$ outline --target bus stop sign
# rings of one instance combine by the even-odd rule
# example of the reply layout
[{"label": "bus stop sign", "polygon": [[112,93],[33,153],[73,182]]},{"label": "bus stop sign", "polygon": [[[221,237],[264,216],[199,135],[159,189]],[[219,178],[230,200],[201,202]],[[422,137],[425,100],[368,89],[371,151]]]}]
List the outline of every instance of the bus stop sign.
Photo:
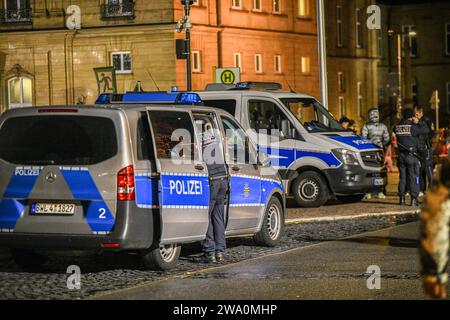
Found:
[{"label": "bus stop sign", "polygon": [[215,75],[216,83],[219,83],[228,85],[235,84],[240,82],[240,68],[216,68],[215,71]]}]

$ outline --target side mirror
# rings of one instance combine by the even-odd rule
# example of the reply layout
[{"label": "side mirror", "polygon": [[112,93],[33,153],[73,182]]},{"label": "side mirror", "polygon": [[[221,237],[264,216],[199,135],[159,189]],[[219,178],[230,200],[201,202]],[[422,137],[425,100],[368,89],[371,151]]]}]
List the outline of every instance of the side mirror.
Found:
[{"label": "side mirror", "polygon": [[267,153],[260,151],[258,154],[258,164],[264,166],[269,166],[270,164],[269,158],[267,154]]}]

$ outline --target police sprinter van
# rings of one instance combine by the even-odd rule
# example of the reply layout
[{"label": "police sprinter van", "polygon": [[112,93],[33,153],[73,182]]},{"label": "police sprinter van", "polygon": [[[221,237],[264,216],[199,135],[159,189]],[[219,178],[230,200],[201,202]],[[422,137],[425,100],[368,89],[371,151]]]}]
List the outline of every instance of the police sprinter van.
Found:
[{"label": "police sprinter van", "polygon": [[[191,104],[200,100],[196,94],[127,93],[122,95],[101,95],[94,106],[34,107],[6,111],[0,119],[0,246],[10,248],[13,259],[22,267],[37,267],[45,262],[52,251],[107,250],[127,250],[141,253],[146,267],[166,270],[176,264],[183,243],[199,241],[205,238],[209,220],[209,182],[207,168],[202,157],[197,123],[206,122],[217,130],[231,175],[230,190],[226,203],[227,237],[252,236],[261,245],[273,246],[277,244],[284,231],[285,201],[281,181],[277,173],[263,159],[259,160],[256,150],[235,119],[225,111]],[[177,129],[190,133],[190,138],[172,136]],[[237,153],[246,155],[244,161],[234,161]],[[225,139],[225,130],[233,132],[233,139]],[[193,151],[183,153],[184,148],[176,148],[181,144]],[[174,152],[178,156],[177,160],[187,160],[179,162],[173,160]]]},{"label": "police sprinter van", "polygon": [[348,203],[361,201],[367,192],[382,191],[387,184],[387,174],[384,162],[383,150],[349,131],[345,131],[339,123],[317,100],[308,95],[282,91],[281,84],[273,83],[246,82],[231,86],[216,84],[207,85],[205,92],[198,92],[205,105],[223,109],[234,115],[261,151],[265,151],[269,156],[271,165],[279,170],[287,193],[294,196],[298,205],[302,207],[320,207],[333,195],[338,199]]}]

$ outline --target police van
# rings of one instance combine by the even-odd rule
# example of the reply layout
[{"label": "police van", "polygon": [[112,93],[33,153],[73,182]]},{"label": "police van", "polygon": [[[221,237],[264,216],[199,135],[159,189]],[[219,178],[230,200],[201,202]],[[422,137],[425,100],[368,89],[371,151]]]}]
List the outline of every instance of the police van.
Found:
[{"label": "police van", "polygon": [[[227,237],[252,236],[261,245],[276,246],[284,231],[285,200],[281,181],[277,173],[264,160],[259,158],[255,147],[232,116],[222,110],[203,107],[197,94],[183,93],[127,93],[118,95],[101,95],[94,106],[33,107],[6,111],[0,118],[0,246],[9,247],[16,262],[23,267],[37,267],[46,261],[48,252],[65,250],[114,251],[125,250],[139,252],[147,268],[168,269],[176,264],[183,243],[200,241],[205,238],[209,220],[210,189],[207,167],[204,161],[199,137],[206,123],[217,132],[230,174],[230,192],[226,200]],[[225,137],[225,132],[232,132],[231,138]]]},{"label": "police van", "polygon": [[348,203],[361,201],[367,192],[382,191],[387,184],[387,172],[385,167],[383,150],[349,131],[344,130],[337,120],[313,97],[301,93],[283,92],[280,84],[272,83],[245,82],[230,86],[218,84],[207,85],[205,92],[198,92],[205,104],[209,106],[223,109],[234,115],[260,150],[266,152],[269,156],[271,165],[280,171],[286,193],[294,196],[298,205],[302,207],[320,207],[333,195],[338,199]]}]

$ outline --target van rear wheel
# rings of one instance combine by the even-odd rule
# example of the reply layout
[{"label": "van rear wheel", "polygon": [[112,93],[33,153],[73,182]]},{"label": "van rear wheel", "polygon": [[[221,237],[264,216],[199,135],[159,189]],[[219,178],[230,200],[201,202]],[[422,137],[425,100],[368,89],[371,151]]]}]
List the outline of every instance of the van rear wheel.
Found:
[{"label": "van rear wheel", "polygon": [[142,259],[145,266],[146,267],[153,270],[162,270],[160,271],[168,270],[176,266],[181,250],[181,246],[176,244],[168,244],[162,245],[162,244],[157,247],[152,249],[146,250],[142,252]]},{"label": "van rear wheel", "polygon": [[323,205],[328,201],[329,197],[329,192],[327,184],[323,177],[319,173],[311,171],[301,173],[293,182],[292,192],[297,203],[300,207],[311,208],[315,207],[319,207]]},{"label": "van rear wheel", "polygon": [[272,197],[267,206],[264,216],[263,224],[261,229],[254,237],[255,242],[260,245],[272,247],[278,244],[283,234],[285,221],[284,218],[283,207],[280,202],[276,197]]},{"label": "van rear wheel", "polygon": [[11,248],[10,251],[13,259],[16,264],[21,268],[25,270],[30,271],[40,270],[44,264],[48,259],[48,257],[37,253],[33,250],[25,249],[17,249]]}]

